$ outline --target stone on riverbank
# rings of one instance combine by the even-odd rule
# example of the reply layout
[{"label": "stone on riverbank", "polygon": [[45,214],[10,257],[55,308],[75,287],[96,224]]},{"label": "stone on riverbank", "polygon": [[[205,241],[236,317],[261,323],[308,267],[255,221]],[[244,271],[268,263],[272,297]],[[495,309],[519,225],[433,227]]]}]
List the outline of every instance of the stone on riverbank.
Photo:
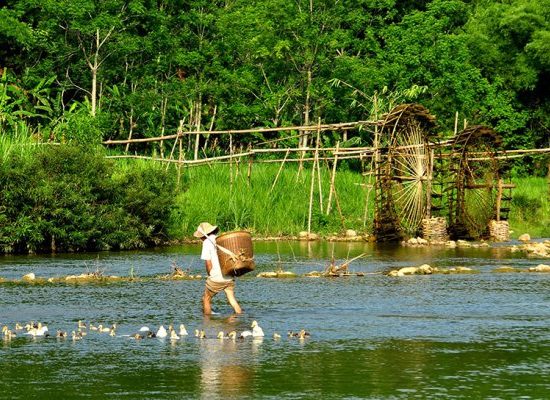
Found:
[{"label": "stone on riverbank", "polygon": [[319,235],[315,233],[309,233],[309,235],[307,231],[300,231],[298,235],[298,240],[307,241],[312,241],[317,240],[319,239]]},{"label": "stone on riverbank", "polygon": [[31,282],[36,280],[36,277],[34,273],[28,273],[22,277],[22,280],[27,282]]},{"label": "stone on riverbank", "polygon": [[539,264],[538,266],[534,267],[530,267],[529,270],[531,272],[550,272],[550,265]]},{"label": "stone on riverbank", "polygon": [[388,273],[388,276],[395,277],[400,277],[408,275],[425,275],[434,273],[434,268],[427,264],[424,264],[418,267],[404,267],[397,270],[393,270]]},{"label": "stone on riverbank", "polygon": [[530,241],[531,239],[530,235],[528,233],[524,233],[518,237],[518,240],[525,243]]}]

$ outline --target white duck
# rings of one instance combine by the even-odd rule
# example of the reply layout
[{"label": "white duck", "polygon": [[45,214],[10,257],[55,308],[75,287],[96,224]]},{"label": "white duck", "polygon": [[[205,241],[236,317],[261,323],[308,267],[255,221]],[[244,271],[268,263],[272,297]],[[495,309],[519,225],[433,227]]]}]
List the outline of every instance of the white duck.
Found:
[{"label": "white duck", "polygon": [[188,333],[184,325],[185,324],[180,324],[179,329],[179,335],[182,336],[187,336],[188,334]]},{"label": "white duck", "polygon": [[180,338],[180,336],[178,336],[175,330],[171,330],[170,333],[170,339],[173,340],[179,340]]},{"label": "white duck", "polygon": [[252,329],[252,336],[255,337],[264,337],[264,334],[263,330],[258,324],[256,320],[255,319],[252,323],[251,327]]},{"label": "white duck", "polygon": [[167,332],[163,325],[161,325],[156,333],[156,337],[161,338],[165,338],[167,336]]}]

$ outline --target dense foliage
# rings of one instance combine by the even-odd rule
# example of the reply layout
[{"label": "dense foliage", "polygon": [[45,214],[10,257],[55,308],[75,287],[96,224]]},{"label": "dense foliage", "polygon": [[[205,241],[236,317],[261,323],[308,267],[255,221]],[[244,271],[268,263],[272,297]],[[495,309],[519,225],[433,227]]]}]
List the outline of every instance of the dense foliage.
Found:
[{"label": "dense foliage", "polygon": [[[508,148],[549,146],[550,100],[546,82],[550,77],[550,0],[428,0],[414,1],[378,0],[228,0],[224,1],[188,0],[111,0],[7,0],[0,10],[0,58],[4,84],[0,99],[0,132],[13,131],[20,120],[28,122],[42,138],[94,142],[109,138],[126,138],[131,128],[135,137],[157,136],[164,131],[175,131],[180,123],[196,125],[198,118],[205,128],[212,124],[217,129],[304,124],[314,121],[339,122],[366,118],[372,111],[367,99],[352,104],[352,86],[369,95],[385,90],[401,91],[416,87],[427,88],[416,98],[438,116],[443,131],[452,131],[455,111],[472,123],[490,124],[503,134]],[[335,78],[350,85],[335,85]]]},{"label": "dense foliage", "polygon": [[103,152],[63,145],[59,146],[45,146],[28,154],[12,154],[0,164],[0,252],[48,252],[140,248],[157,244],[167,237],[166,229],[173,198],[174,182],[163,169],[147,168],[120,169],[105,159]]}]

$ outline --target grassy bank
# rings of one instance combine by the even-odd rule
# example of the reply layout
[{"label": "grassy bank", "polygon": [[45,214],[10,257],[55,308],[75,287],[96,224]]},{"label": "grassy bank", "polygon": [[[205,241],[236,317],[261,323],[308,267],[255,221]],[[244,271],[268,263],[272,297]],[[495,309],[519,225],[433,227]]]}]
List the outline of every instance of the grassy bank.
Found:
[{"label": "grassy bank", "polygon": [[[271,191],[273,184],[279,168],[279,164],[253,164],[249,183],[247,176],[247,164],[240,165],[239,172],[233,164],[233,184],[230,183],[230,166],[220,165],[195,167],[182,170],[181,191],[177,198],[171,221],[171,234],[176,237],[185,237],[190,235],[201,221],[209,221],[218,225],[223,230],[246,228],[259,235],[281,235],[296,234],[301,231],[307,230],[311,181],[311,168],[309,164],[298,174],[298,165],[285,166]],[[330,171],[325,167],[321,169],[321,189],[323,200],[323,208],[321,209],[318,182],[314,186],[312,221],[311,231],[324,234],[342,232],[346,229],[354,229],[360,232],[372,230],[373,192],[367,212],[366,224],[364,223],[365,203],[365,188],[360,185],[364,179],[359,173],[350,171],[344,166],[337,173],[335,183],[336,190],[341,210],[341,217],[333,195],[331,211],[327,216],[326,211],[330,186]]]},{"label": "grassy bank", "polygon": [[[249,184],[247,177],[247,164],[241,165],[238,173],[233,165],[233,181],[230,185],[230,166],[220,165],[195,167],[182,169],[181,187],[171,216],[170,235],[176,238],[189,237],[200,221],[209,221],[220,226],[223,231],[245,228],[260,236],[294,235],[303,230],[307,230],[311,179],[311,166],[307,165],[298,175],[298,165],[286,165],[272,191],[271,188],[279,168],[278,164],[254,164]],[[371,193],[365,220],[365,205],[366,191],[362,175],[343,166],[337,172],[335,184],[342,213],[342,218],[333,198],[330,215],[325,214],[330,185],[330,172],[326,167],[321,170],[323,207],[321,212],[318,184],[314,186],[312,221],[312,232],[324,234],[342,233],[346,229],[353,229],[359,232],[372,232],[374,193]],[[515,179],[516,188],[513,195],[510,223],[513,238],[527,231],[533,237],[550,237],[550,205],[548,184],[546,178],[528,177]]]},{"label": "grassy bank", "polygon": [[511,229],[513,232],[511,236],[516,238],[523,233],[528,233],[533,237],[550,237],[550,186],[547,179],[542,177],[525,177],[512,180],[516,186],[513,192],[512,206],[509,220]]}]

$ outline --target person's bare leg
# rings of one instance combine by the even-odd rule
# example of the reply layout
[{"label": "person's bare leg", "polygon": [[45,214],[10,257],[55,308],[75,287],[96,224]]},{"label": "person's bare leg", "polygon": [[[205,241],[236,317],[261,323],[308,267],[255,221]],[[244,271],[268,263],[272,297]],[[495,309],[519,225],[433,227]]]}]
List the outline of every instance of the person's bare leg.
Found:
[{"label": "person's bare leg", "polygon": [[205,289],[202,300],[203,306],[203,314],[208,315],[212,313],[211,304],[211,300],[213,296],[213,295],[209,290],[205,288]]},{"label": "person's bare leg", "polygon": [[236,314],[241,314],[242,310],[235,297],[234,291],[233,287],[229,287],[224,290],[227,297],[228,301],[233,308]]}]

